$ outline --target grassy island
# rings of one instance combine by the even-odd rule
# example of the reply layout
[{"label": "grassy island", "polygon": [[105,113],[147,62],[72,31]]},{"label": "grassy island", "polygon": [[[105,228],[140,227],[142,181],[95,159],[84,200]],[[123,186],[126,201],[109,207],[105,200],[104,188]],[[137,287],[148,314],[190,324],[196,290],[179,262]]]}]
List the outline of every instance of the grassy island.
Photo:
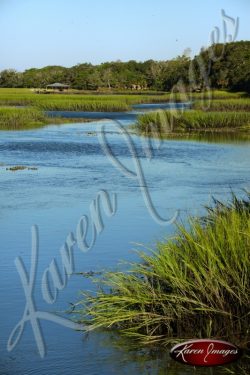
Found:
[{"label": "grassy island", "polygon": [[209,112],[198,110],[192,110],[184,112],[176,110],[176,111],[171,110],[165,111],[160,110],[155,112],[144,114],[138,117],[136,128],[141,134],[151,136],[163,136],[175,132],[209,131],[219,130],[224,131],[244,131],[248,132],[250,129],[250,112]]},{"label": "grassy island", "polygon": [[49,122],[49,119],[45,116],[44,112],[38,109],[33,107],[19,108],[4,107],[0,107],[0,129],[5,130],[17,130],[21,128],[32,128],[41,126]]}]

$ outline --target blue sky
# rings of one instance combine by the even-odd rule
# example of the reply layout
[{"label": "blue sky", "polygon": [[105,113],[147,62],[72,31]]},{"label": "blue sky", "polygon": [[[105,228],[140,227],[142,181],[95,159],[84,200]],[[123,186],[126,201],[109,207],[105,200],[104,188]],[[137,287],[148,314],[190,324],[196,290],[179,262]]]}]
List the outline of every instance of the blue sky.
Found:
[{"label": "blue sky", "polygon": [[[163,60],[172,58],[182,54],[187,48],[191,48],[193,54],[199,53],[200,47],[210,45],[210,35],[214,27],[218,27],[223,34],[223,22],[221,14],[222,9],[231,17],[239,17],[240,21],[239,33],[236,40],[250,40],[250,0],[211,0],[207,1],[195,0],[49,0],[0,0],[0,49],[1,53],[0,64],[0,70],[7,68],[22,70],[33,67],[40,67],[48,65],[57,65],[70,66],[84,62],[98,63],[106,61],[114,61],[119,59],[125,61],[132,59],[142,61],[149,59]],[[233,30],[229,24],[229,32]]]}]

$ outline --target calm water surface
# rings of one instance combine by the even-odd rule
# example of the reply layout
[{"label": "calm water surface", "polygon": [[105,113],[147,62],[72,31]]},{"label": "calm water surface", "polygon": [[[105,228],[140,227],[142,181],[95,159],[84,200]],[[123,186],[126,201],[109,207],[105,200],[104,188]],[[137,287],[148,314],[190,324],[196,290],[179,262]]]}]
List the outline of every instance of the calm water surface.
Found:
[{"label": "calm water surface", "polygon": [[[51,322],[41,321],[47,352],[44,359],[40,359],[30,323],[26,324],[21,340],[12,352],[7,352],[7,342],[11,332],[23,315],[25,300],[23,289],[14,261],[17,256],[21,256],[25,265],[29,271],[31,252],[31,225],[36,224],[39,229],[40,242],[38,269],[34,292],[37,309],[54,313],[65,311],[78,297],[79,290],[95,290],[90,280],[78,275],[72,276],[66,288],[59,293],[56,303],[49,305],[44,302],[41,291],[42,275],[54,257],[61,268],[60,249],[70,231],[74,232],[81,215],[90,215],[90,204],[101,189],[117,196],[117,213],[110,219],[103,214],[104,228],[90,252],[83,253],[76,247],[74,252],[75,272],[101,271],[116,268],[119,260],[137,260],[134,250],[140,248],[140,243],[153,248],[156,240],[169,236],[175,229],[174,225],[163,227],[153,220],[144,202],[138,181],[125,175],[112,164],[100,145],[98,134],[103,124],[106,128],[106,134],[111,150],[123,165],[133,170],[134,165],[128,146],[110,116],[104,114],[105,120],[84,124],[53,125],[40,129],[18,132],[0,132],[0,204],[1,252],[0,295],[1,304],[0,317],[1,324],[0,337],[0,375],[30,375],[80,374],[93,375],[120,374],[194,374],[193,369],[170,362],[167,351],[148,355],[141,351],[131,353],[121,347],[117,347],[111,335],[96,333],[86,337],[79,333]],[[170,219],[178,209],[183,220],[189,214],[202,214],[204,205],[210,204],[212,196],[222,199],[228,198],[231,189],[241,194],[243,188],[249,188],[250,152],[249,142],[219,142],[168,140],[161,142],[160,146],[153,141],[153,155],[149,159],[146,139],[133,135],[132,139],[136,147],[153,202],[160,215]],[[119,114],[116,118],[126,127],[136,118],[134,112],[129,114]],[[23,165],[37,168],[37,170],[25,170],[14,172],[5,169],[15,165]],[[201,369],[195,374],[218,374],[214,371]]]}]

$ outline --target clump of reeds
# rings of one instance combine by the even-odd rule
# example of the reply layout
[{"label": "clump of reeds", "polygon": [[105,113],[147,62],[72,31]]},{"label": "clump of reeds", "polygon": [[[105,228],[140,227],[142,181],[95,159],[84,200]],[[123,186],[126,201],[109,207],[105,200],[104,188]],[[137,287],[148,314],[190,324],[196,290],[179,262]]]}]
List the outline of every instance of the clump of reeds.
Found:
[{"label": "clump of reeds", "polygon": [[240,111],[250,111],[250,99],[248,98],[240,99],[219,100],[217,100],[204,102],[198,101],[193,104],[193,108],[196,109],[203,109],[209,111],[229,111],[233,112]]},{"label": "clump of reeds", "polygon": [[96,293],[83,293],[83,299],[77,304],[79,320],[86,325],[86,330],[92,330],[102,328],[115,330],[141,344],[166,343],[191,338],[220,338],[227,339],[244,346],[249,338],[249,322],[250,248],[250,193],[245,200],[240,200],[235,197],[229,206],[217,201],[215,207],[209,209],[206,218],[198,219],[190,218],[188,230],[184,225],[179,225],[175,236],[157,244],[157,249],[150,254],[144,252],[140,253],[141,260],[140,264],[131,264],[128,272],[108,272],[101,281],[97,280],[100,285]]},{"label": "clump of reeds", "polygon": [[30,127],[40,126],[46,124],[48,120],[44,113],[40,110],[36,108],[22,108],[0,107],[0,129],[8,129],[16,130],[25,128]]},{"label": "clump of reeds", "polygon": [[193,98],[205,100],[206,99],[214,99],[218,100],[222,99],[228,99],[226,100],[241,98],[247,95],[243,92],[231,92],[223,90],[206,90],[204,91],[192,93]]},{"label": "clump of reeds", "polygon": [[163,110],[141,115],[137,118],[136,128],[141,134],[152,135],[156,134],[163,135],[170,132],[177,131],[211,130],[217,129],[228,130],[249,130],[250,126],[250,113],[240,112],[206,112],[197,110],[183,111],[174,110],[164,111]]}]

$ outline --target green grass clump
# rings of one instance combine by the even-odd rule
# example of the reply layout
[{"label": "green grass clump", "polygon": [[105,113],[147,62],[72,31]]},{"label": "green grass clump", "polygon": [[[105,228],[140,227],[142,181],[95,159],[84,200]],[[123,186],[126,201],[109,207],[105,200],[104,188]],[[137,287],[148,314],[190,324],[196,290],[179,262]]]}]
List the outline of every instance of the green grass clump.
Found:
[{"label": "green grass clump", "polygon": [[250,101],[249,97],[244,99],[236,99],[207,101],[204,102],[198,101],[193,104],[193,108],[196,109],[203,109],[207,111],[232,111],[230,112],[237,111],[250,111]]},{"label": "green grass clump", "polygon": [[42,94],[28,93],[24,92],[23,94],[17,93],[16,95],[12,94],[3,94],[0,89],[0,105],[5,106],[16,106],[20,105],[25,106],[34,106],[43,110],[48,111],[52,110],[71,111],[125,111],[129,109],[129,106],[124,98],[120,98],[120,96],[116,96],[115,98],[111,96],[83,95],[75,95],[53,94]]},{"label": "green grass clump", "polygon": [[205,101],[210,100],[221,100],[226,99],[228,100],[241,98],[245,96],[247,94],[240,92],[235,92],[237,93],[220,90],[208,90],[197,92],[191,92],[187,90],[187,92],[185,93],[175,92],[167,94],[167,95],[171,97],[171,101],[177,102],[180,101],[185,101],[189,100],[192,101],[201,100]]},{"label": "green grass clump", "polygon": [[111,272],[106,274],[101,282],[100,287],[96,293],[83,293],[83,298],[77,305],[80,322],[86,324],[86,330],[103,329],[113,329],[141,344],[161,343],[166,344],[180,340],[192,338],[222,338],[244,346],[249,338],[249,305],[250,259],[249,255],[250,245],[250,193],[245,200],[239,200],[233,196],[233,203],[227,206],[217,201],[214,209],[208,209],[208,215],[202,219],[190,219],[188,230],[184,225],[179,226],[175,237],[157,244],[157,250],[149,254],[144,252],[140,253],[141,263],[137,264],[131,264],[129,272]]},{"label": "green grass clump", "polygon": [[40,126],[46,124],[48,120],[44,113],[40,110],[35,108],[18,108],[4,107],[0,107],[0,130],[16,130],[25,128],[32,127]]},{"label": "green grass clump", "polygon": [[89,99],[85,98],[83,99],[79,98],[64,98],[52,97],[51,98],[52,94],[49,99],[47,95],[44,101],[39,99],[35,101],[37,106],[42,109],[48,111],[55,111],[53,110],[62,111],[84,111],[95,112],[93,111],[100,112],[113,112],[126,111],[130,109],[126,102],[124,102],[121,100],[108,100],[110,101],[100,99],[94,100]]},{"label": "green grass clump", "polygon": [[227,130],[249,130],[250,126],[250,113],[240,112],[205,112],[197,110],[184,111],[174,110],[164,111],[160,110],[138,116],[138,118],[135,127],[141,134],[160,136],[171,132],[178,131],[212,130],[216,129]]},{"label": "green grass clump", "polygon": [[183,113],[180,120],[180,126],[184,128],[189,130],[196,129],[212,129],[216,128],[225,129],[250,129],[250,113],[238,112],[212,112],[192,111],[188,111]]},{"label": "green grass clump", "polygon": [[228,99],[226,100],[241,98],[246,96],[246,93],[242,92],[231,92],[223,90],[210,90],[202,92],[194,93],[193,92],[193,97],[197,99],[207,99],[211,98],[212,99],[219,100]]}]

